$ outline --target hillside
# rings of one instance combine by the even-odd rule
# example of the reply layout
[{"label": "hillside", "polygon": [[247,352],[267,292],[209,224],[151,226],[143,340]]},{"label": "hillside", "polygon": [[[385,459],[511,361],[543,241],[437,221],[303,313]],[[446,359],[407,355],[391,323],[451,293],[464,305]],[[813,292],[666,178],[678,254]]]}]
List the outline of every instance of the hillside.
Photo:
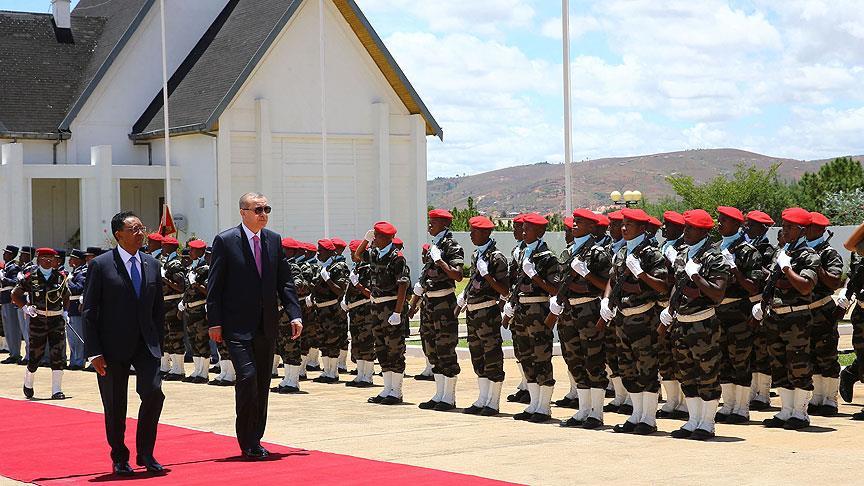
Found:
[{"label": "hillside", "polygon": [[[704,149],[638,156],[600,159],[573,163],[572,168],[574,206],[596,207],[608,204],[610,191],[639,190],[651,201],[675,193],[663,177],[675,173],[692,175],[697,181],[704,182],[718,175],[733,173],[738,163],[752,164],[760,168],[769,168],[773,163],[781,162],[779,174],[782,179],[793,180],[800,178],[806,172],[813,172],[829,160],[804,161],[772,157],[736,149]],[[520,212],[528,209],[541,212],[560,212],[564,210],[563,164],[538,163],[531,165],[512,167],[464,177],[438,178],[427,182],[428,204],[438,207],[465,207],[468,196],[473,198],[480,211],[490,211],[500,215],[510,211]]]}]

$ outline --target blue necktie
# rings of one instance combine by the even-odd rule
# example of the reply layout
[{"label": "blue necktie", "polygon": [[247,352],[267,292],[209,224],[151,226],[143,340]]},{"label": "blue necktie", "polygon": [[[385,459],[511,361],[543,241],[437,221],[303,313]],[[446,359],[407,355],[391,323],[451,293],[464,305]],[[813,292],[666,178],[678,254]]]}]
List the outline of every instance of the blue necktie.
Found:
[{"label": "blue necktie", "polygon": [[135,293],[136,297],[140,296],[141,280],[141,275],[138,269],[137,262],[137,258],[133,256],[130,260],[131,264],[131,268],[130,273],[131,279]]}]

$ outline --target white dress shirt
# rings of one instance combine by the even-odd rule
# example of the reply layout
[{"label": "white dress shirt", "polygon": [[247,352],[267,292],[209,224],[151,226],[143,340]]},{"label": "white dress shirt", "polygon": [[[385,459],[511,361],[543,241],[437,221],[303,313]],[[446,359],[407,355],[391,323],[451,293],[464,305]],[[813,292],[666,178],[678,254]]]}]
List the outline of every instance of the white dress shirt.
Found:
[{"label": "white dress shirt", "polygon": [[255,249],[253,240],[251,239],[255,236],[259,236],[259,244],[260,242],[260,229],[258,233],[253,233],[250,229],[245,226],[245,224],[241,224],[244,232],[247,238],[247,241],[252,252],[254,258],[254,253]]}]

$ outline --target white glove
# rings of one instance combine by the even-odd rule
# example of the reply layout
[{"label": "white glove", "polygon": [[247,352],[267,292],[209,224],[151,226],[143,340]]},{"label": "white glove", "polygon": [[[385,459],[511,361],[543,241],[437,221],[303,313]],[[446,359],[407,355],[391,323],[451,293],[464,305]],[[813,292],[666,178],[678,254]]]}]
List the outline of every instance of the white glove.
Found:
[{"label": "white glove", "polygon": [[189,272],[187,275],[187,280],[189,284],[190,285],[194,285],[192,284],[196,283],[196,277],[194,272]]},{"label": "white glove", "polygon": [[694,276],[698,274],[701,268],[701,265],[692,260],[688,260],[685,265],[684,270],[688,277],[692,280]]},{"label": "white glove", "polygon": [[414,284],[413,289],[413,293],[418,296],[422,296],[424,292],[423,288],[419,282],[418,282]]},{"label": "white glove", "polygon": [[388,319],[388,323],[392,326],[396,326],[401,324],[401,316],[399,313],[393,312],[389,318]]},{"label": "white glove", "polygon": [[836,300],[836,304],[840,307],[845,310],[849,308],[850,302],[846,295],[846,288],[844,287],[839,295]]},{"label": "white glove", "polygon": [[673,245],[669,245],[664,252],[665,257],[670,263],[674,263],[677,258],[678,254],[677,250],[675,249]]},{"label": "white glove", "polygon": [[614,313],[609,306],[609,300],[610,299],[606,298],[601,299],[601,304],[600,313],[603,320],[607,322],[611,321],[614,317]]},{"label": "white glove", "polygon": [[724,249],[721,253],[724,258],[725,261],[728,266],[733,269],[737,267],[736,263],[735,262],[735,257],[727,250],[729,249]]},{"label": "white glove", "polygon": [[476,266],[477,270],[481,277],[486,277],[489,273],[488,263],[484,260],[482,258],[478,258],[476,264]]},{"label": "white glove", "polygon": [[430,246],[429,254],[431,259],[435,262],[439,262],[442,258],[441,250],[435,245]]},{"label": "white glove", "polygon": [[186,307],[183,301],[181,300],[178,304],[178,310],[181,312],[185,312]]},{"label": "white glove", "polygon": [[352,285],[356,286],[359,282],[359,275],[355,272],[352,270],[349,275],[349,279]]},{"label": "white glove", "polygon": [[22,311],[27,315],[31,317],[36,317],[37,315],[36,309],[35,305],[24,305],[26,306],[22,307]]},{"label": "white glove", "polygon": [[640,261],[636,256],[631,253],[626,257],[625,264],[630,270],[633,275],[638,278],[643,272]]},{"label": "white glove", "polygon": [[668,308],[664,308],[662,312],[661,310],[660,316],[660,320],[663,325],[667,327],[671,325],[673,321],[673,317],[671,313]]},{"label": "white glove", "polygon": [[549,301],[550,305],[550,312],[555,315],[558,316],[563,312],[563,306],[559,305],[557,300],[557,296],[552,296]]},{"label": "white glove", "polygon": [[526,258],[522,265],[522,269],[525,274],[530,278],[532,278],[537,275],[536,267],[533,262]]},{"label": "white glove", "polygon": [[374,229],[369,229],[365,234],[364,239],[370,244],[371,244],[374,238],[375,233]]},{"label": "white glove", "polygon": [[68,316],[68,311],[64,310],[63,313],[63,317],[67,324],[70,322],[69,315]]},{"label": "white glove", "polygon": [[782,249],[778,251],[776,262],[782,271],[787,267],[791,267],[791,257]]},{"label": "white glove", "polygon": [[515,314],[515,310],[510,302],[506,302],[503,308],[503,314],[508,317],[512,318]]},{"label": "white glove", "polygon": [[309,295],[307,295],[304,300],[306,304],[307,307],[311,307],[312,305],[312,299],[311,294]]},{"label": "white glove", "polygon": [[343,311],[347,312],[349,310],[348,307],[345,296],[344,295],[340,302],[340,307],[341,307]]},{"label": "white glove", "polygon": [[761,303],[756,303],[753,307],[751,313],[754,319],[758,320],[756,321],[760,321],[763,319],[764,315],[762,308]]},{"label": "white glove", "polygon": [[571,262],[570,266],[572,270],[578,273],[581,277],[585,277],[589,273],[590,273],[588,268],[587,263],[578,258],[574,258]]},{"label": "white glove", "polygon": [[[161,276],[162,278],[166,278],[166,270],[164,266],[160,266],[160,270]],[[20,274],[19,275],[20,277]]]},{"label": "white glove", "polygon": [[322,280],[326,282],[326,281],[330,280],[330,275],[326,268],[322,267],[319,273],[319,275],[322,279]]}]

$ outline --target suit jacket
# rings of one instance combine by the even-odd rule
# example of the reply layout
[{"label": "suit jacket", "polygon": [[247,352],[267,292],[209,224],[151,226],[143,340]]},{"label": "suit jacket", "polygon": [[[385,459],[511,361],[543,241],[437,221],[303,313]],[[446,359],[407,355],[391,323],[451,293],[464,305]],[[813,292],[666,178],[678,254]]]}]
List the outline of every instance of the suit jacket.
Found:
[{"label": "suit jacket", "polygon": [[163,338],[164,313],[160,264],[149,255],[139,251],[142,279],[140,296],[135,295],[132,283],[118,250],[114,249],[95,258],[88,263],[82,315],[87,356],[103,355],[107,360],[124,361],[131,360],[140,339],[143,339],[153,357],[162,357],[161,345]]},{"label": "suit jacket", "polygon": [[280,235],[265,228],[260,233],[262,252],[262,275],[258,274],[252,250],[241,224],[217,235],[213,242],[210,270],[207,282],[207,317],[210,327],[221,326],[223,336],[230,339],[249,340],[261,329],[269,339],[276,339],[279,317],[278,303],[279,299],[292,320],[301,318],[301,312],[293,281],[291,269],[282,252]]}]

